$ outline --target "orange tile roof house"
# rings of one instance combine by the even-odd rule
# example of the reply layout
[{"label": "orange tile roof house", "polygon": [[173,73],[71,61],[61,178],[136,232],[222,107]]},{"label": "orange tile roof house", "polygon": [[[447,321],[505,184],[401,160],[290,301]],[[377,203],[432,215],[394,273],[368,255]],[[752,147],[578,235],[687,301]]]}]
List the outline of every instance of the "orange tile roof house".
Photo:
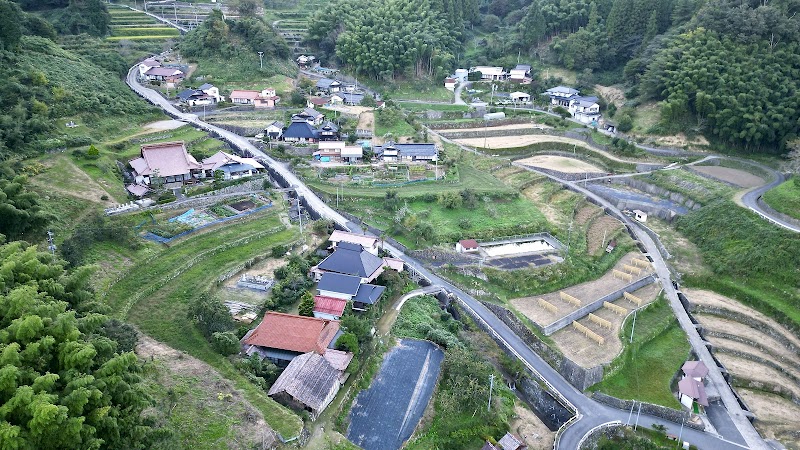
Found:
[{"label": "orange tile roof house", "polygon": [[183,141],[152,144],[141,145],[141,157],[129,162],[137,185],[150,185],[154,178],[161,178],[165,183],[182,182],[198,178],[202,175],[203,166],[187,151]]},{"label": "orange tile roof house", "polygon": [[339,321],[271,312],[266,313],[261,323],[242,338],[243,350],[247,355],[257,354],[264,358],[268,358],[279,364],[290,361],[301,354],[311,352],[324,355],[328,349],[333,347],[340,333],[340,326]]}]

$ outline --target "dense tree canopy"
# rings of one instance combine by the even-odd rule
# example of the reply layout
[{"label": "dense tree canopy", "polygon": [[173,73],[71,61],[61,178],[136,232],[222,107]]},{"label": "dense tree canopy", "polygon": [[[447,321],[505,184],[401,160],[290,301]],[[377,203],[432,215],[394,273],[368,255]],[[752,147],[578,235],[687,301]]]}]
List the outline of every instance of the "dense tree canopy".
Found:
[{"label": "dense tree canopy", "polygon": [[331,4],[313,18],[309,31],[309,40],[330,56],[335,50],[335,56],[344,64],[356,72],[376,78],[390,79],[398,75],[419,76],[437,76],[450,72],[455,62],[455,55],[461,46],[461,38],[465,25],[478,19],[476,1],[434,0],[341,0]]},{"label": "dense tree canopy", "polygon": [[27,179],[23,176],[18,176],[11,179],[3,179],[0,174],[0,234],[10,239],[18,239],[25,238],[27,233],[39,231],[48,223],[49,216],[42,211],[38,203],[38,195],[26,189]]},{"label": "dense tree canopy", "polygon": [[215,56],[222,56],[226,58],[233,58],[243,53],[251,54],[263,51],[267,58],[287,58],[291,53],[287,44],[271,27],[260,18],[246,17],[236,20],[226,20],[219,9],[215,9],[203,23],[185,36],[180,44],[181,53],[188,57]]},{"label": "dense tree canopy", "polygon": [[139,367],[134,353],[118,353],[116,342],[103,334],[104,316],[93,312],[92,294],[85,288],[89,273],[83,269],[68,274],[59,263],[51,263],[51,257],[20,241],[0,246],[0,406],[0,440],[3,448],[32,450],[61,449],[137,449],[150,447],[151,429],[143,423],[141,412],[151,403],[139,383]]}]

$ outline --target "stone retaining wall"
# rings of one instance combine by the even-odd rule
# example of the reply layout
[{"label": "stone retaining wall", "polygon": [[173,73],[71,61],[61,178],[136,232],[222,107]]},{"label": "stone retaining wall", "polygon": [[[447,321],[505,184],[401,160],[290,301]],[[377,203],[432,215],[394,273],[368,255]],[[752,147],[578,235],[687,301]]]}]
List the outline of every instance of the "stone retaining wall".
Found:
[{"label": "stone retaining wall", "polygon": [[[686,411],[681,411],[654,404],[629,400],[623,400],[598,392],[594,392],[591,397],[599,402],[621,410],[630,411],[633,406],[635,415],[639,408],[638,404],[641,404],[641,412],[677,423],[685,423],[685,426],[699,430],[704,430],[704,425],[695,414],[690,413]],[[642,424],[647,427],[650,424]]]},{"label": "stone retaining wall", "polygon": [[731,380],[730,384],[734,387],[766,392],[767,393],[775,394],[792,401],[796,404],[800,405],[800,399],[790,391],[783,386],[773,383],[763,381],[759,381],[733,375],[730,375]]},{"label": "stone retaining wall", "polygon": [[673,192],[658,186],[648,183],[644,181],[628,177],[611,179],[613,184],[623,184],[627,186],[654,196],[670,200],[672,202],[682,205],[691,210],[696,210],[703,206],[702,205],[678,193]]},{"label": "stone retaining wall", "polygon": [[576,182],[591,178],[601,177],[607,174],[603,172],[592,172],[572,173],[562,172],[533,165],[534,164],[525,164],[535,168],[540,171],[564,180]]},{"label": "stone retaining wall", "polygon": [[766,347],[760,343],[741,336],[707,329],[704,329],[704,335],[708,336],[717,337],[738,342],[753,347],[770,356],[783,364],[791,365],[800,372],[800,362],[788,359],[778,354],[774,353],[772,349]]},{"label": "stone retaining wall", "polygon": [[733,349],[721,347],[712,347],[713,351],[717,353],[723,353],[728,354],[764,365],[774,369],[793,381],[800,387],[800,380],[792,372],[788,371],[782,366],[753,354]]},{"label": "stone retaining wall", "polygon": [[775,339],[793,352],[800,353],[800,349],[795,345],[781,333],[777,332],[772,326],[762,321],[746,315],[724,308],[696,304],[692,303],[690,311],[694,313],[704,313],[730,319],[744,324],[768,335]]}]

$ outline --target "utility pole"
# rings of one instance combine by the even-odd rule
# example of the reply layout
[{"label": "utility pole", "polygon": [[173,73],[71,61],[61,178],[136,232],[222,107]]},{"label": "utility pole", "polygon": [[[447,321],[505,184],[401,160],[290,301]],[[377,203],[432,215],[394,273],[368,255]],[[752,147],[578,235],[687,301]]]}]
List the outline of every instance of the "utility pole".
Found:
[{"label": "utility pole", "polygon": [[55,255],[56,245],[54,244],[53,237],[54,235],[52,231],[48,230],[47,233],[47,237],[49,245],[48,244],[48,249],[50,250],[54,260],[55,260]]},{"label": "utility pole", "polygon": [[684,426],[685,420],[684,418],[681,423],[681,426],[679,435],[678,440],[678,444],[677,448],[680,448],[682,443],[682,431]]},{"label": "utility pole", "polygon": [[635,327],[636,317],[638,310],[638,308],[634,310],[634,318],[633,318],[631,334],[630,338],[629,343],[632,343],[634,335]]},{"label": "utility pole", "polygon": [[639,402],[639,406],[637,414],[636,422],[635,423],[634,429],[635,431],[638,426],[638,423],[641,411],[642,402]]},{"label": "utility pole", "polygon": [[263,56],[264,52],[263,51],[259,51],[258,53],[260,60],[260,69],[264,70],[263,69]]},{"label": "utility pole", "polygon": [[489,398],[487,406],[487,411],[489,411],[491,406],[491,402],[492,396],[493,386],[494,374],[491,374],[490,377],[490,387]]}]

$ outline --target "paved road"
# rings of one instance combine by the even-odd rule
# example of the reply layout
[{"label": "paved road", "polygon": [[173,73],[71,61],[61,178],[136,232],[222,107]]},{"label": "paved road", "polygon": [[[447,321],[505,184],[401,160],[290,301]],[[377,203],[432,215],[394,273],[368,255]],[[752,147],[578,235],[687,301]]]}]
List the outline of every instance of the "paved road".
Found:
[{"label": "paved road", "polygon": [[[574,449],[586,433],[596,426],[613,420],[628,421],[628,412],[615,409],[594,401],[575,388],[533,351],[508,327],[478,301],[455,286],[428,271],[417,261],[391,245],[385,245],[385,249],[392,255],[401,259],[409,266],[429,280],[434,285],[441,286],[459,298],[463,305],[474,311],[489,327],[497,337],[549,386],[555,395],[577,412],[578,419],[561,434],[558,448]],[[247,151],[261,159],[288,181],[316,212],[347,229],[357,230],[358,226],[348,221],[322,201],[283,164],[263,153],[242,137],[199,120],[196,115],[180,112],[158,93],[140,85],[136,79],[137,69],[135,65],[129,72],[126,82],[135,92],[150,102],[160,107],[170,116],[187,122],[198,128],[214,133],[241,150]],[[662,423],[670,433],[677,435],[681,433],[685,440],[704,449],[733,449],[742,447],[734,443],[722,440],[710,434],[687,428],[652,416],[642,415],[637,422],[644,427]],[[660,278],[667,281],[670,297],[677,298],[669,278],[669,274],[652,240],[644,232],[645,244],[657,262]],[[749,433],[746,428],[743,434],[752,449],[767,448],[748,421]],[[579,191],[615,211],[614,207],[595,195],[576,186]],[[712,375],[722,378],[718,370],[712,370]],[[696,330],[692,327],[691,331],[699,340]],[[712,362],[708,368],[717,368]],[[713,383],[718,384],[717,378],[713,378]],[[741,427],[734,416],[734,422]],[[641,231],[633,224],[634,230]],[[710,358],[706,349],[705,356]],[[733,394],[728,389],[731,399]]]},{"label": "paved road", "polygon": [[467,105],[461,97],[462,92],[464,88],[469,88],[473,83],[468,81],[463,83],[459,83],[456,87],[454,91],[454,104],[459,105]]},{"label": "paved road", "polygon": [[773,215],[769,212],[763,209],[758,203],[758,199],[769,190],[777,186],[785,181],[785,176],[781,173],[762,166],[759,167],[766,169],[773,174],[773,181],[763,186],[751,190],[743,195],[742,201],[745,206],[750,209],[763,218],[783,228],[800,233],[800,226],[786,221],[779,217]]},{"label": "paved road", "polygon": [[769,449],[767,445],[754,428],[747,418],[730,387],[724,379],[712,356],[677,296],[677,292],[672,283],[670,272],[659,251],[655,242],[639,225],[623,214],[613,205],[601,197],[575,183],[565,181],[553,176],[520,164],[514,163],[519,167],[545,175],[553,180],[565,185],[587,197],[591,198],[600,205],[613,213],[629,227],[643,245],[652,259],[659,280],[681,327],[687,335],[693,350],[709,369],[708,381],[719,393],[722,401],[739,433],[751,449]]}]

